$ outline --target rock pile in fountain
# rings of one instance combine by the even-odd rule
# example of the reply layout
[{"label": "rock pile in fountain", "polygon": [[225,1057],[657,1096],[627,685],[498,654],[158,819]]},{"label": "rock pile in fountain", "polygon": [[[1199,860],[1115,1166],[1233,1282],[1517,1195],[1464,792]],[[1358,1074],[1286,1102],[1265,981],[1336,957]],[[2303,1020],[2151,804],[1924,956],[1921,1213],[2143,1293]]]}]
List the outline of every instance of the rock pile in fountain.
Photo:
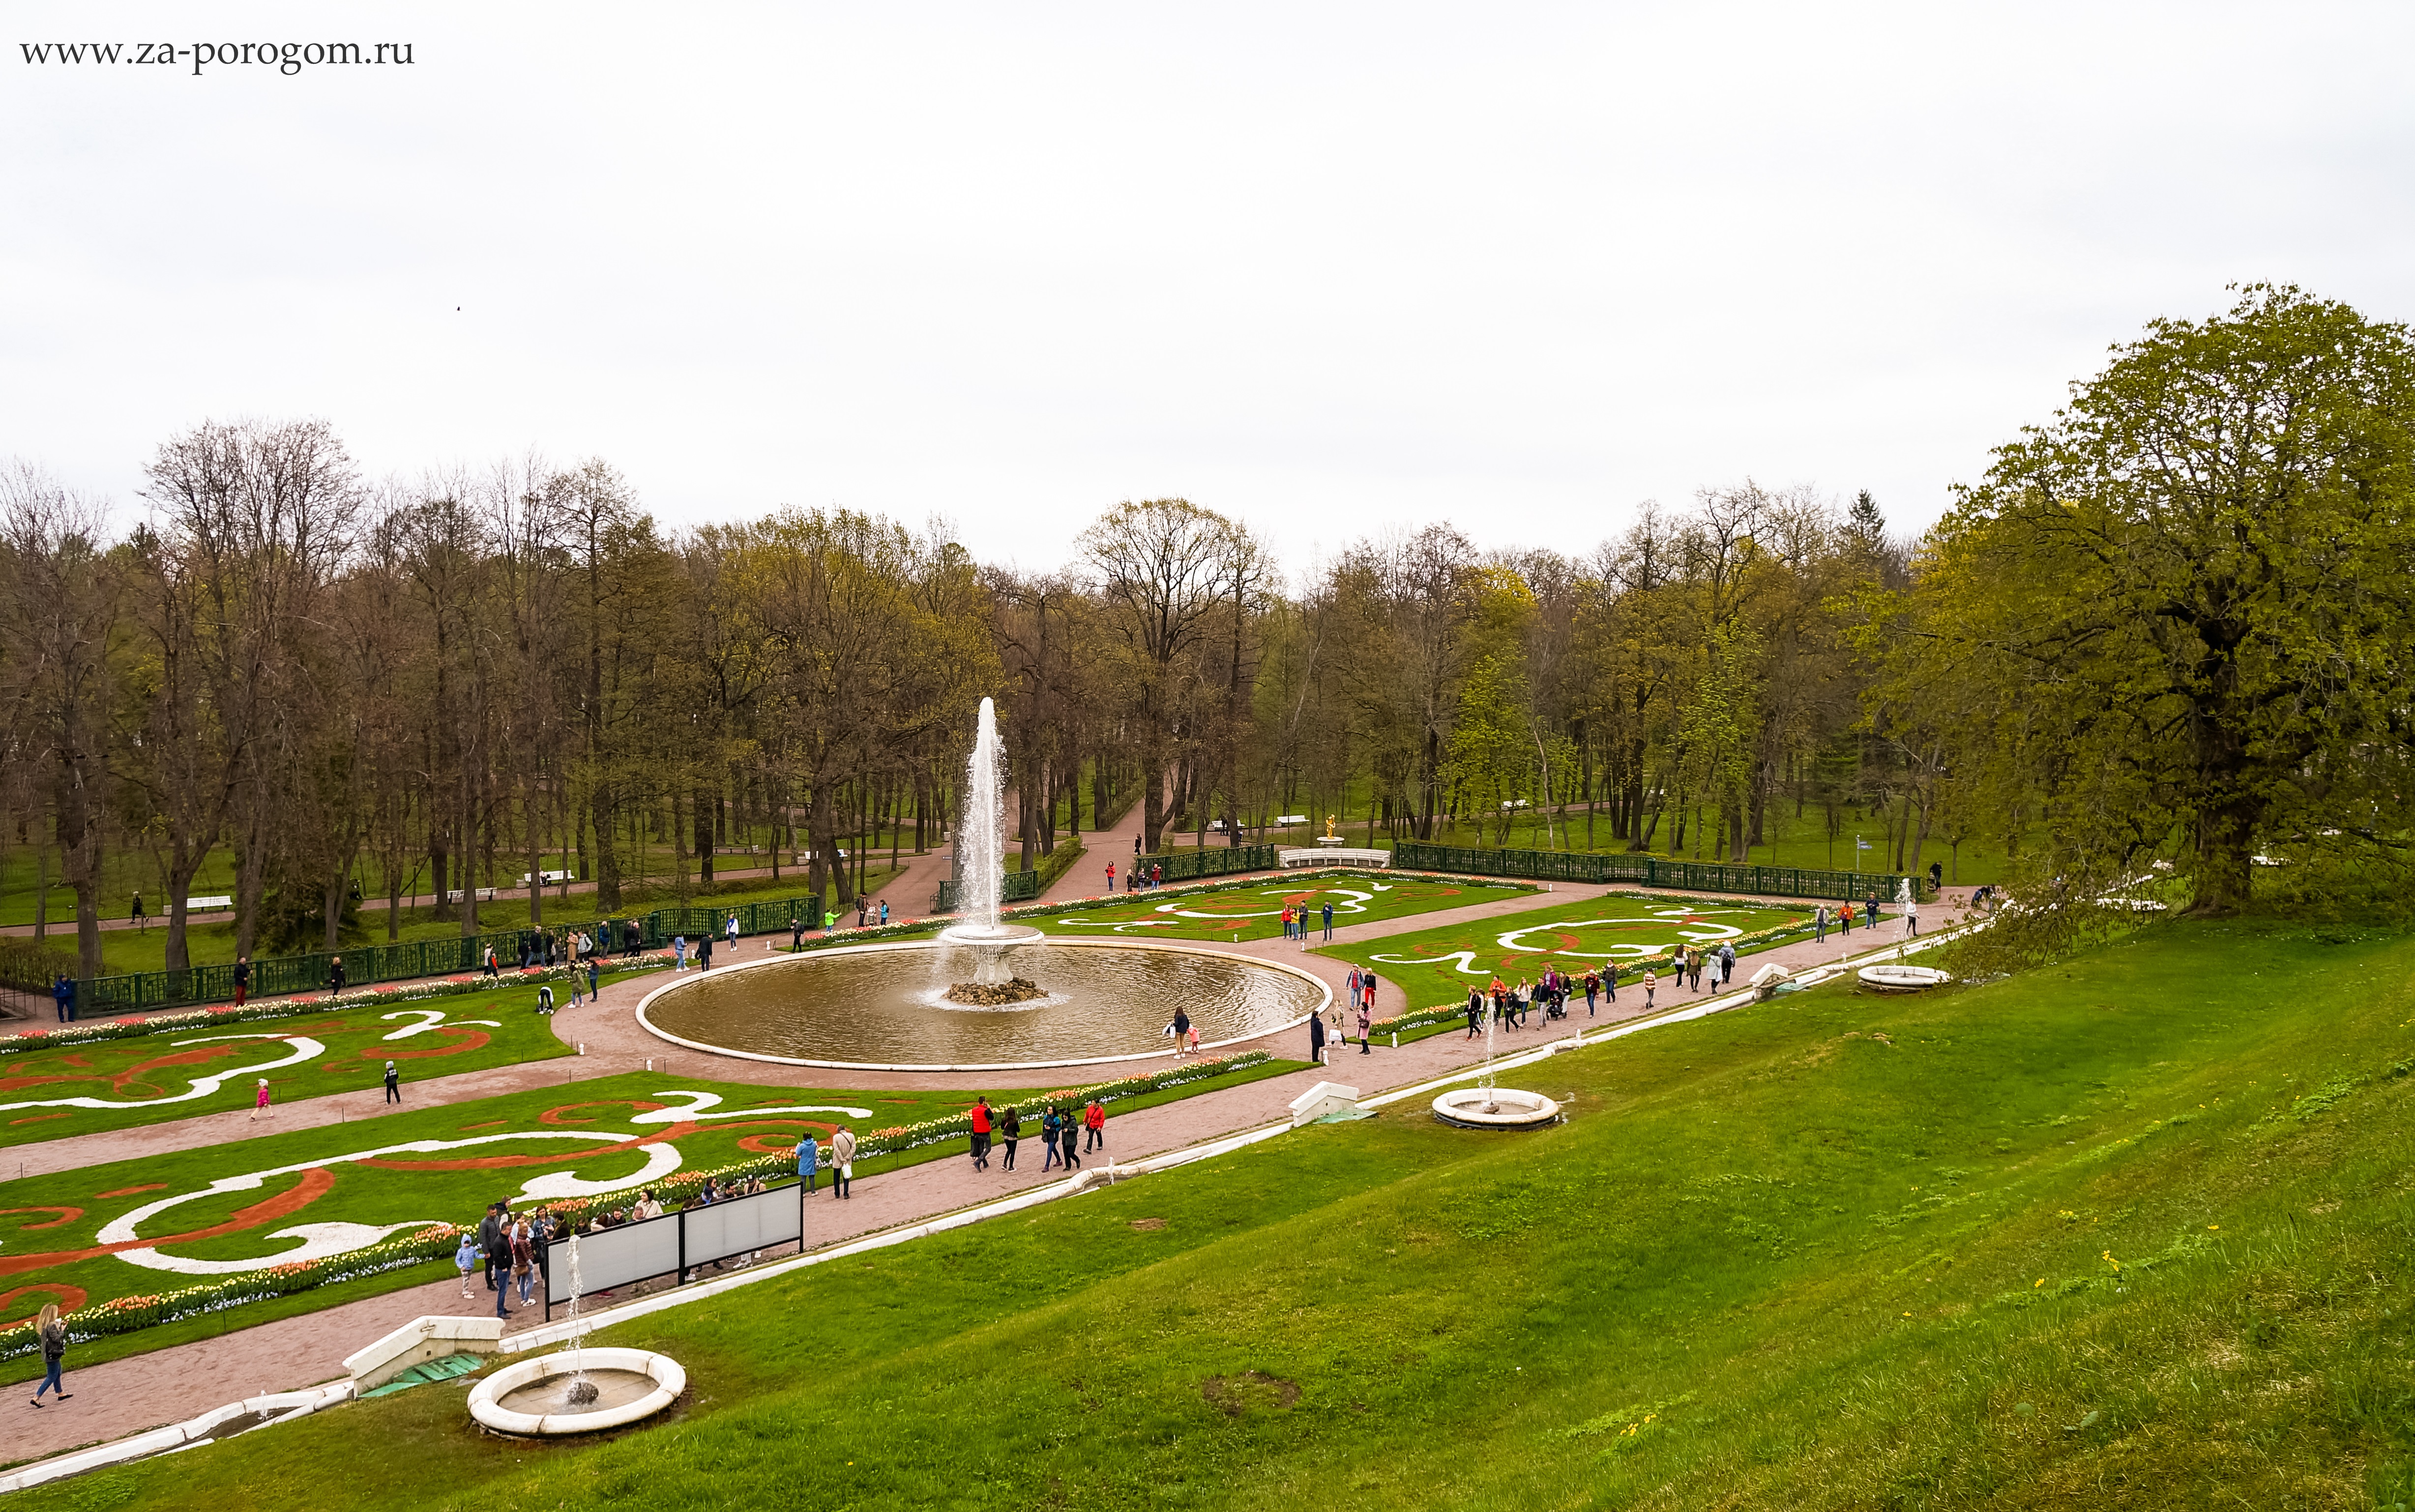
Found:
[{"label": "rock pile in fountain", "polygon": [[994,1007],[1006,1006],[1047,996],[1048,990],[1027,979],[1014,975],[1003,983],[960,982],[948,988],[943,996],[953,1001],[969,1006]]}]

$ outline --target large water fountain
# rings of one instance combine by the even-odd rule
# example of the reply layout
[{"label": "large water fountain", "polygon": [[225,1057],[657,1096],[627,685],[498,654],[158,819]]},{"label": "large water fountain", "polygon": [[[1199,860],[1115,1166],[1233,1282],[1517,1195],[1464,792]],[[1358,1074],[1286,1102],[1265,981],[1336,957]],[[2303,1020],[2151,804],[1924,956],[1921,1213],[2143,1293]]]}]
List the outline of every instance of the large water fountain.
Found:
[{"label": "large water fountain", "polygon": [[984,696],[979,705],[976,738],[968,764],[968,780],[955,849],[963,873],[960,899],[970,918],[940,932],[940,943],[970,955],[972,979],[948,986],[945,995],[952,1001],[970,1007],[1000,1007],[1044,998],[1049,995],[1038,983],[1013,975],[1007,959],[1011,948],[1045,939],[1042,930],[1000,923],[1004,882],[1003,754],[997,729],[993,700]]},{"label": "large water fountain", "polygon": [[672,981],[646,996],[637,1010],[640,1024],[658,1037],[702,1051],[822,1068],[991,1070],[1144,1059],[1174,1053],[1168,1027],[1178,1007],[1189,1016],[1205,1050],[1248,1040],[1303,1021],[1330,1001],[1330,991],[1312,974],[1284,965],[1174,943],[1058,937],[1002,921],[1005,759],[990,699],[981,701],[955,841],[961,874],[958,917],[930,939],[806,951]]}]

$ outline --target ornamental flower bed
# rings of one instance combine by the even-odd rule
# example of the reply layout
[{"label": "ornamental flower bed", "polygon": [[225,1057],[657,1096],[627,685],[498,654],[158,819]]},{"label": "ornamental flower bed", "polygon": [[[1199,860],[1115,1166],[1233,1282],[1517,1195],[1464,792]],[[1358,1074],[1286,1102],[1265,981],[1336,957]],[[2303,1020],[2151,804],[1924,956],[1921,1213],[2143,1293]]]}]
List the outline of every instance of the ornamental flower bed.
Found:
[{"label": "ornamental flower bed", "polygon": [[[312,1261],[276,1265],[158,1295],[118,1296],[63,1316],[71,1342],[82,1342],[214,1312],[245,1304],[411,1266],[454,1253],[463,1230],[458,1225],[435,1222],[416,1232],[343,1254]],[[0,1328],[0,1359],[11,1358],[38,1349],[31,1317]]]},{"label": "ornamental flower bed", "polygon": [[[414,982],[376,984],[336,995],[316,994],[236,1006],[228,1005],[172,1013],[80,1022],[53,1028],[36,1028],[0,1037],[0,1055],[234,1024],[248,1024],[358,1006],[383,1006],[567,981],[576,968],[564,964],[551,967],[503,968],[497,978],[471,972]],[[673,963],[672,951],[659,951],[630,958],[611,958],[605,968],[616,974],[666,968]]]},{"label": "ornamental flower bed", "polygon": [[[210,1313],[253,1302],[451,1258],[464,1231],[460,1225],[438,1222],[347,1253],[308,1262],[278,1265],[160,1294],[120,1296],[80,1309],[65,1317],[73,1341],[83,1341]],[[1246,1069],[1272,1059],[1262,1050],[1191,1061],[1087,1086],[1058,1089],[1041,1095],[1037,1100],[1079,1105],[1094,1097],[1108,1103]],[[794,1152],[776,1152],[718,1167],[683,1170],[649,1184],[668,1208],[681,1205],[710,1179],[718,1183],[787,1175],[794,1171]],[[970,1133],[968,1112],[867,1132],[859,1141],[858,1160],[903,1153]],[[588,1198],[534,1205],[531,1209],[579,1221],[598,1212],[628,1205],[633,1190]],[[0,1360],[21,1355],[38,1348],[30,1317],[0,1328]]]}]

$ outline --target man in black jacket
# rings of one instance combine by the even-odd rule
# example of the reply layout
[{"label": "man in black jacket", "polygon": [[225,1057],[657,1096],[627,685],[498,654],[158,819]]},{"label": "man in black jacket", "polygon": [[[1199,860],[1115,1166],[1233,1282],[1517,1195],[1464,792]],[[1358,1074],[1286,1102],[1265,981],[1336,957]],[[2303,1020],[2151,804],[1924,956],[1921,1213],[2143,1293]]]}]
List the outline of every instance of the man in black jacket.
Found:
[{"label": "man in black jacket", "polygon": [[506,1274],[508,1274],[508,1237],[502,1218],[505,1204],[497,1202],[490,1205],[478,1231],[479,1246],[486,1258],[486,1286],[490,1291],[496,1290],[498,1259],[500,1254]]}]

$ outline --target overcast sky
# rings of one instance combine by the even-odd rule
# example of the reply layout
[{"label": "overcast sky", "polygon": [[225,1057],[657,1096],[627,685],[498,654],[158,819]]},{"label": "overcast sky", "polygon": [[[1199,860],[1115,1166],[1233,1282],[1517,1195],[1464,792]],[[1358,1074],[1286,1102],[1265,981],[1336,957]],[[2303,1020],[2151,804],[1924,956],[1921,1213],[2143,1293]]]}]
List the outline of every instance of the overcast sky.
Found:
[{"label": "overcast sky", "polygon": [[[1642,502],[1744,480],[1873,491],[1898,525],[1918,526],[2147,318],[2225,308],[2233,281],[2292,281],[2393,321],[2413,314],[2414,7],[2396,6],[1473,6],[816,5],[107,6],[0,7],[0,447],[134,512],[140,467],[159,441],[205,418],[325,416],[375,476],[539,449],[557,462],[604,456],[674,525],[813,503],[953,519],[977,554],[1037,568],[1063,561],[1079,528],[1117,499],[1179,494],[1248,521],[1297,567],[1357,535],[1449,518],[1483,544],[1589,547]],[[28,64],[25,42],[409,42],[407,67]]]}]

